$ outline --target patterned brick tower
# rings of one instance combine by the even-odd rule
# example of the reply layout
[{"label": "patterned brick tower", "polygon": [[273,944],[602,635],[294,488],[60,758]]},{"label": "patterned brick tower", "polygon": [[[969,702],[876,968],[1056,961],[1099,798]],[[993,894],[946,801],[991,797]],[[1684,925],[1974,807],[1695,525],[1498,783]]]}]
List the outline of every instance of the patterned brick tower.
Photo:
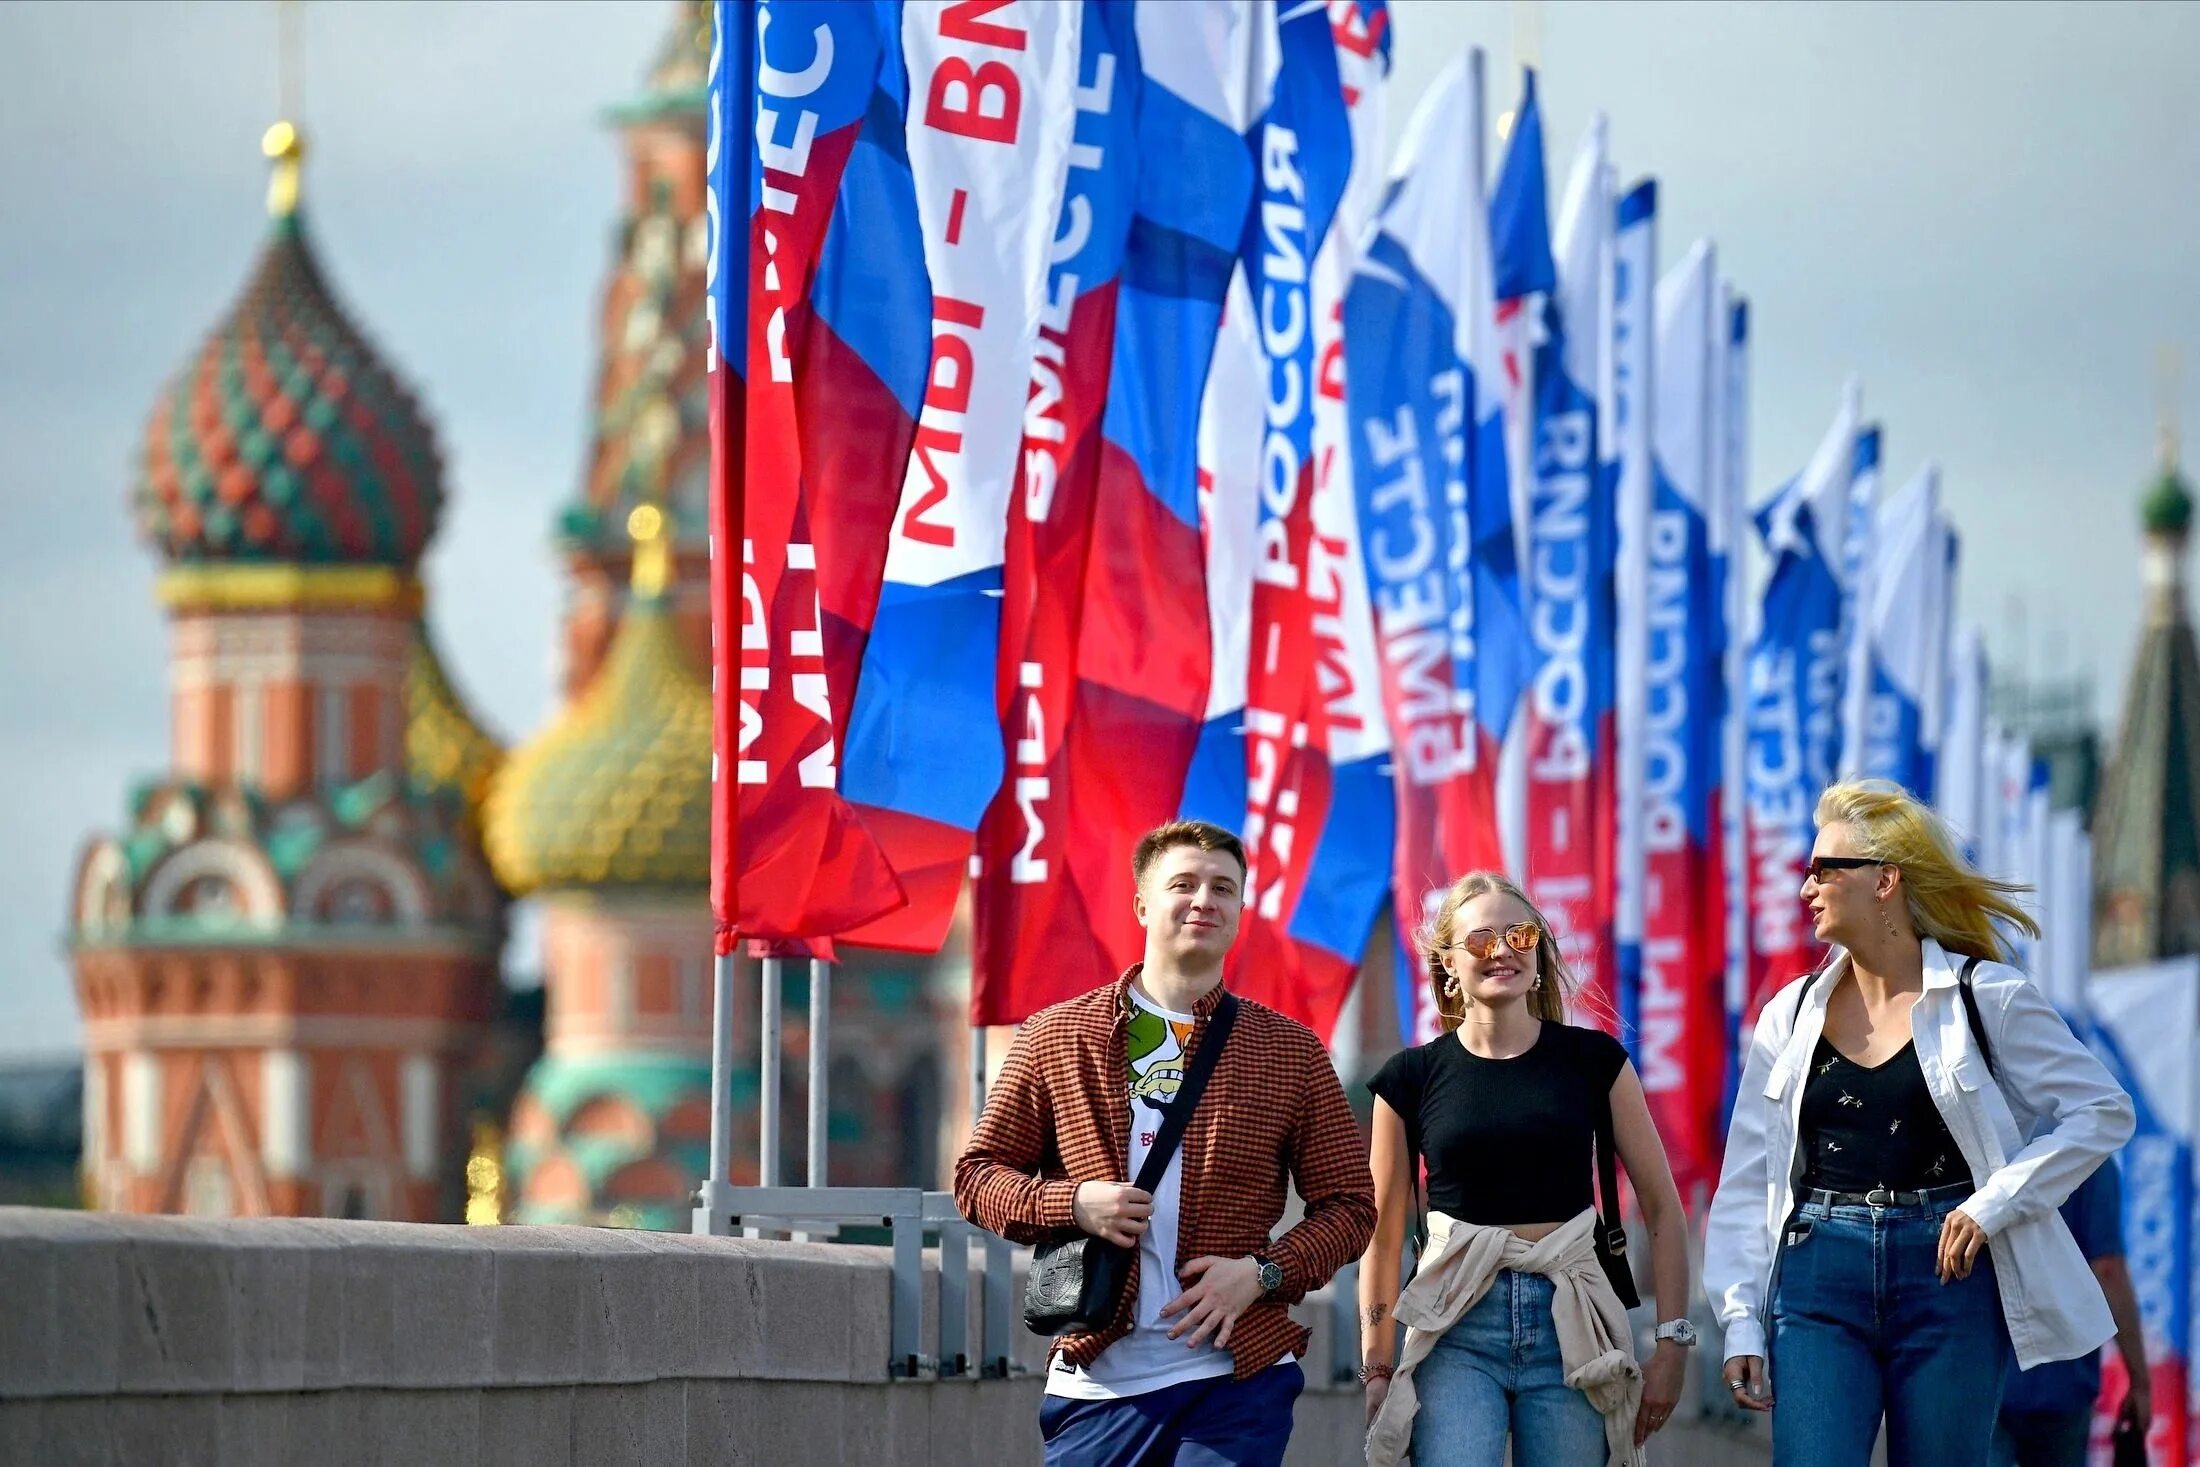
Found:
[{"label": "patterned brick tower", "polygon": [[588,463],[579,498],[560,513],[555,534],[570,577],[564,634],[564,692],[570,700],[590,683],[607,652],[624,604],[631,570],[627,518],[641,504],[655,505],[667,515],[673,566],[666,607],[677,636],[697,669],[708,667],[707,484],[709,449],[706,385],[706,100],[712,7],[701,0],[682,0],[640,95],[609,110],[626,151],[627,191],[598,320],[602,347]]},{"label": "patterned brick tower", "polygon": [[2193,496],[2179,469],[2175,434],[2165,423],[2159,475],[2142,502],[2144,610],[2140,647],[2129,677],[2119,741],[2094,808],[2095,904],[2094,964],[2104,968],[2200,952],[2200,657],[2190,619],[2186,577],[2187,548],[2193,515]]},{"label": "patterned brick tower", "polygon": [[171,624],[172,770],[135,791],[122,834],[92,840],[79,865],[70,925],[76,985],[87,1037],[84,1162],[87,1198],[103,1208],[226,1215],[333,1215],[432,1220],[460,1215],[465,1144],[458,1104],[496,997],[504,904],[477,846],[473,811],[499,754],[450,686],[424,634],[417,564],[436,527],[444,495],[434,435],[415,402],[337,305],[318,263],[297,197],[302,141],[287,122],[266,139],[275,166],[270,233],[237,305],[165,389],[152,414],[133,502],[141,529],[167,563],[159,588]]},{"label": "patterned brick tower", "polygon": [[[707,1153],[712,924],[707,902],[710,733],[708,666],[705,135],[710,5],[681,0],[640,95],[609,112],[624,144],[628,187],[600,309],[601,360],[588,460],[578,496],[557,518],[554,538],[569,577],[562,636],[565,709],[494,778],[486,818],[487,844],[502,882],[543,907],[546,1045],[511,1113],[504,1169],[513,1221],[611,1223],[683,1229]],[[959,1004],[928,959],[852,954],[832,992],[831,1181],[848,1184],[936,1183],[941,1176],[942,1027],[960,1035]],[[757,1171],[756,967],[743,965],[735,1010],[734,1181],[754,1181]],[[785,989],[786,1115],[801,1117],[807,1041],[805,970],[795,963]],[[782,1176],[801,1180],[799,1124],[781,1137]]]}]

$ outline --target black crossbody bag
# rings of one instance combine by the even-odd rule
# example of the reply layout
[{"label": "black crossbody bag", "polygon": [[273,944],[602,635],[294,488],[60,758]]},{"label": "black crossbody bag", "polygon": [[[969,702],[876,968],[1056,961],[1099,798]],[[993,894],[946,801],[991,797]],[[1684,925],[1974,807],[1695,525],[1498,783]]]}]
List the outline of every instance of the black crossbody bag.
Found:
[{"label": "black crossbody bag", "polygon": [[[1597,1259],[1621,1304],[1630,1310],[1641,1303],[1629,1258],[1626,1234],[1621,1220],[1617,1173],[1617,1155],[1609,1091],[1599,1094],[1592,1120],[1599,1212],[1595,1244]],[[1428,1227],[1421,1189],[1422,1161],[1417,1127],[1409,1127],[1409,1145],[1412,1150],[1416,1259],[1427,1250]]]},{"label": "black crossbody bag", "polygon": [[[1107,1328],[1113,1321],[1131,1270],[1136,1267],[1136,1248],[1117,1245],[1079,1229],[1036,1245],[1024,1291],[1023,1314],[1029,1330],[1050,1337],[1066,1332],[1091,1332]],[[1132,1185],[1151,1195],[1161,1181],[1217,1063],[1236,1016],[1238,1000],[1226,991],[1213,1013],[1184,1080]]]}]

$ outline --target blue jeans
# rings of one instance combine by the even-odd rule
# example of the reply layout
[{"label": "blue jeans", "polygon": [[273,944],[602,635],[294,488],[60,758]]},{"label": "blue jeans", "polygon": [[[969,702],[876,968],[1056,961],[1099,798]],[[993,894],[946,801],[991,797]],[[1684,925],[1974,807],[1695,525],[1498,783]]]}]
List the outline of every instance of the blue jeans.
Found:
[{"label": "blue jeans", "polygon": [[1182,1383],[1138,1395],[1108,1400],[1081,1400],[1048,1395],[1041,1400],[1040,1423],[1046,1467],[1280,1467],[1291,1435],[1293,1408],[1306,1380],[1298,1362],[1288,1358],[1241,1381],[1228,1375]]},{"label": "blue jeans", "polygon": [[2000,1416],[1991,1467],[2087,1467],[2093,1412],[2091,1405],[2064,1411],[2003,1411]]},{"label": "blue jeans", "polygon": [[1982,1247],[1968,1278],[1942,1283],[1934,1270],[1943,1220],[1959,1203],[1951,1200],[1908,1208],[1802,1206],[1784,1237],[1772,1287],[1770,1363],[1776,1405],[1773,1422],[1775,1467],[1867,1467],[1883,1415],[1887,1425],[1889,1467],[1988,1467],[1999,1402],[2011,1354],[1990,1251]]},{"label": "blue jeans", "polygon": [[1513,1467],[1597,1467],[1608,1460],[1604,1423],[1583,1393],[1566,1385],[1552,1313],[1554,1285],[1543,1275],[1505,1270],[1497,1275],[1486,1294],[1441,1337],[1413,1373],[1419,1406],[1413,1421],[1410,1452],[1415,1467],[1479,1467],[1503,1462],[1507,1437],[1511,1437]]}]

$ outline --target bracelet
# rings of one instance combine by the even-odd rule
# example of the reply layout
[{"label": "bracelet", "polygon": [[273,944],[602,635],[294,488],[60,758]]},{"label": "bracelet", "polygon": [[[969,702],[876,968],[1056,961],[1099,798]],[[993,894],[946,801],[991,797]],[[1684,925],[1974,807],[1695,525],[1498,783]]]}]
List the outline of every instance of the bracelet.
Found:
[{"label": "bracelet", "polygon": [[1380,1362],[1378,1363],[1365,1363],[1360,1366],[1357,1373],[1359,1381],[1364,1385],[1375,1379],[1389,1380],[1394,1377],[1396,1367],[1394,1363]]}]

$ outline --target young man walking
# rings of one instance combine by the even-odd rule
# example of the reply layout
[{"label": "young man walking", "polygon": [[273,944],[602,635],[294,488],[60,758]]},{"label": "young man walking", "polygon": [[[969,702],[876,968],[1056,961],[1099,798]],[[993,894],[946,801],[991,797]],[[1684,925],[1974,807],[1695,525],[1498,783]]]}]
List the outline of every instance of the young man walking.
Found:
[{"label": "young man walking", "polygon": [[[1238,930],[1247,866],[1238,838],[1206,822],[1175,822],[1147,834],[1134,854],[1135,912],[1145,935],[1143,961],[1114,982],[1040,1012],[1021,1027],[955,1172],[957,1206],[977,1225],[1024,1244],[1079,1230],[1138,1252],[1108,1326],[1055,1339],[1040,1418],[1046,1463],[1093,1467],[1140,1463],[1280,1465],[1288,1442],[1308,1333],[1286,1310],[1363,1250],[1374,1226],[1374,1198],[1364,1142],[1323,1044],[1307,1027],[1243,999],[1176,1151],[1151,1195],[1131,1186],[1223,999],[1222,964]],[[1286,1172],[1306,1205],[1303,1219],[1279,1238],[1269,1236],[1285,1210]]]}]

